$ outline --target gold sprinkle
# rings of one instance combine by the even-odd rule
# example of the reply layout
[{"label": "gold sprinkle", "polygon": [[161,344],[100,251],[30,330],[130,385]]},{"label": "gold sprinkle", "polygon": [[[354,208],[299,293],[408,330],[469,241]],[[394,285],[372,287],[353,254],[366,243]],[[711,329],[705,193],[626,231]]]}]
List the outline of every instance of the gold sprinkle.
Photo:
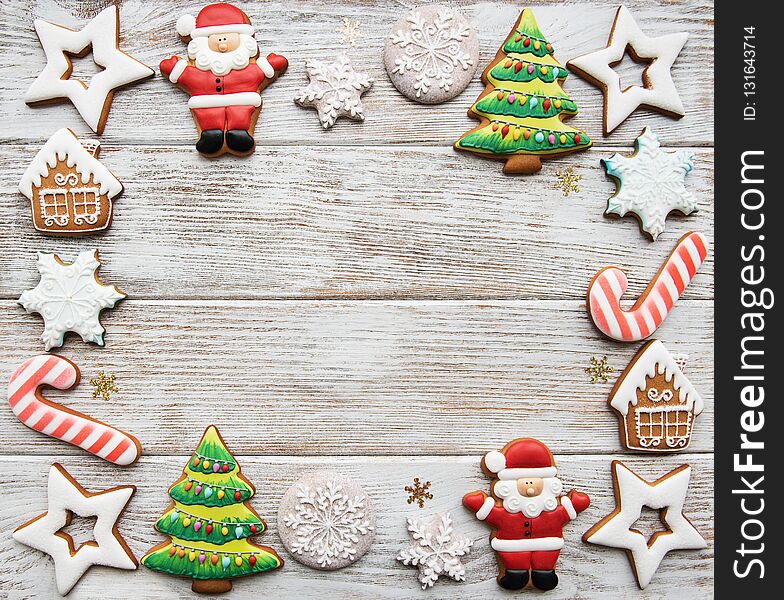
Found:
[{"label": "gold sprinkle", "polygon": [[571,166],[564,171],[556,171],[556,176],[558,179],[554,186],[555,189],[562,189],[564,197],[568,197],[571,192],[579,193],[580,189],[577,183],[582,179],[582,175],[575,175]]},{"label": "gold sprinkle", "polygon": [[419,477],[413,479],[413,486],[405,486],[404,490],[409,493],[409,497],[406,502],[409,504],[417,503],[420,508],[424,508],[425,500],[429,500],[433,499],[433,494],[427,491],[431,485],[430,480],[422,484]]},{"label": "gold sprinkle", "polygon": [[599,383],[608,383],[609,379],[608,374],[614,372],[614,368],[608,364],[607,356],[603,356],[601,360],[598,360],[595,356],[591,358],[591,366],[584,369],[585,372],[590,375],[590,383],[594,384]]},{"label": "gold sprinkle", "polygon": [[90,379],[89,383],[95,387],[92,393],[92,397],[96,399],[100,397],[105,401],[110,401],[111,393],[120,391],[115,384],[115,375],[113,374],[107,377],[104,371],[102,369],[98,374],[97,378]]}]

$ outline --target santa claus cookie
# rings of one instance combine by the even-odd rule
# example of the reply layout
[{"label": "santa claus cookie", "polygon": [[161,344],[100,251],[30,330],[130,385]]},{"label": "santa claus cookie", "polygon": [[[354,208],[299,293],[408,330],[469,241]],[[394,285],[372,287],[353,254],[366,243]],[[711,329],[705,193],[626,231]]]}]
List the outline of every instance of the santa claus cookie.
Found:
[{"label": "santa claus cookie", "polygon": [[505,589],[518,590],[530,585],[541,590],[552,590],[558,583],[555,567],[560,551],[564,544],[562,528],[590,505],[588,495],[572,490],[566,495],[560,495],[563,487],[557,476],[555,461],[548,447],[533,438],[520,438],[509,443],[500,451],[489,452],[482,460],[481,467],[487,475],[494,478],[490,488],[490,497],[483,491],[472,492],[463,496],[463,504],[476,513],[477,518],[488,523],[493,529],[490,538],[491,547],[497,553],[498,567],[498,584]]},{"label": "santa claus cookie", "polygon": [[173,56],[160,62],[161,73],[191,96],[188,105],[191,110],[200,136],[195,148],[201,153],[210,156],[218,156],[227,153],[243,156],[252,153],[255,147],[254,130],[262,104],[260,93],[287,69],[288,62],[285,57],[270,52],[266,58],[261,57],[250,20],[242,10],[227,3],[216,3],[204,7],[195,18],[191,15],[184,15],[177,20],[177,32],[183,41],[188,42],[188,60]]}]

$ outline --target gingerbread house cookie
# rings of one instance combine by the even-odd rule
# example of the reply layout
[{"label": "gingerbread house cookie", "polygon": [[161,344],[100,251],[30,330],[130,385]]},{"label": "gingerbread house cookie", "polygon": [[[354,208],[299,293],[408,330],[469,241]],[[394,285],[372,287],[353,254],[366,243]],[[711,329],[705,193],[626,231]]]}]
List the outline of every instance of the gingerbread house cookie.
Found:
[{"label": "gingerbread house cookie", "polygon": [[685,358],[672,355],[660,340],[651,340],[641,348],[618,379],[609,396],[609,404],[617,413],[619,420],[620,437],[622,445],[630,450],[652,452],[672,452],[685,449],[689,444],[695,420],[704,408],[703,400],[683,372]]},{"label": "gingerbread house cookie", "polygon": [[97,142],[81,143],[70,129],[64,128],[59,130],[49,139],[30,164],[20,181],[19,189],[31,202],[34,227],[39,231],[51,234],[77,235],[104,230],[111,224],[113,201],[123,190],[122,184],[98,159],[100,146]]}]

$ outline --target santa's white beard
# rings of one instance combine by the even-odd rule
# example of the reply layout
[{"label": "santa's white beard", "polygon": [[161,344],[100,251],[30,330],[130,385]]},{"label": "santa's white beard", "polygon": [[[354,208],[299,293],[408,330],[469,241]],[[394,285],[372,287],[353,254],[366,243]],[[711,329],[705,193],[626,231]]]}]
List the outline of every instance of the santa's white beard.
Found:
[{"label": "santa's white beard", "polygon": [[259,52],[257,42],[253,36],[245,34],[240,34],[240,45],[234,51],[223,53],[214,51],[208,47],[208,37],[198,37],[191,40],[188,45],[188,57],[195,61],[195,66],[204,71],[210,70],[214,75],[223,76],[232,70],[245,68],[249,63],[250,58],[256,57]]},{"label": "santa's white beard", "polygon": [[503,500],[503,506],[506,511],[512,513],[522,512],[529,517],[534,518],[544,511],[551,511],[558,507],[558,496],[563,488],[559,478],[544,478],[544,486],[542,491],[538,496],[529,497],[519,493],[516,480],[500,481],[496,483],[493,489],[495,495]]}]

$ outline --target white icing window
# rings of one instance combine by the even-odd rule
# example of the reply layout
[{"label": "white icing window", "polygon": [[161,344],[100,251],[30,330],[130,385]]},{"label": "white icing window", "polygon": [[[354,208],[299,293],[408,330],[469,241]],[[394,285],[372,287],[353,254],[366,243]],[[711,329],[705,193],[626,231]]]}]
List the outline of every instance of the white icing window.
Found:
[{"label": "white icing window", "polygon": [[652,408],[635,408],[635,424],[637,437],[641,446],[645,448],[660,448],[663,443],[666,448],[681,448],[687,445],[691,434],[692,418],[692,411],[684,405],[665,405]]},{"label": "white icing window", "polygon": [[63,227],[67,226],[72,218],[74,225],[81,225],[86,223],[92,225],[96,223],[100,216],[100,188],[92,186],[86,187],[72,187],[79,183],[77,175],[73,173],[66,175],[57,173],[54,178],[56,184],[64,187],[40,189],[39,200],[41,215],[45,225],[49,227],[56,226]]}]

